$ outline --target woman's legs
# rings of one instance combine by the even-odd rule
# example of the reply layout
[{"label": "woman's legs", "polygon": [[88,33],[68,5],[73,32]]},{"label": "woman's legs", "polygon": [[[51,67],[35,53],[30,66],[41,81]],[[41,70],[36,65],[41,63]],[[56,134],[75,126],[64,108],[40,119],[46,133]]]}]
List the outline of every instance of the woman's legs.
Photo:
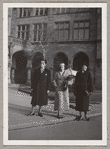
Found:
[{"label": "woman's legs", "polygon": [[87,111],[84,111],[84,115],[86,119]]},{"label": "woman's legs", "polygon": [[87,116],[87,111],[84,111],[84,115],[86,120],[89,121],[89,118]]},{"label": "woman's legs", "polygon": [[57,104],[58,114],[58,118],[63,118],[63,114],[64,106],[64,96],[62,91],[58,91],[57,93],[58,95]]},{"label": "woman's legs", "polygon": [[81,111],[79,111],[79,117],[81,117]]},{"label": "woman's legs", "polygon": [[41,113],[41,106],[39,106],[39,112],[37,113]]},{"label": "woman's legs", "polygon": [[82,115],[81,111],[79,111],[79,116],[77,118],[78,121],[81,119]]},{"label": "woman's legs", "polygon": [[80,110],[79,112],[79,116],[78,116],[74,119],[77,121],[81,120],[80,119],[89,121],[89,118],[87,116],[87,111],[84,111],[84,116],[82,118],[82,114]]},{"label": "woman's legs", "polygon": [[32,106],[32,113],[35,113],[35,106]]},{"label": "woman's legs", "polygon": [[58,110],[58,117],[63,117],[63,110]]},{"label": "woman's legs", "polygon": [[79,121],[80,120],[82,115],[81,116],[81,111],[79,111],[79,116],[76,116],[75,121]]},{"label": "woman's legs", "polygon": [[42,113],[41,112],[41,106],[39,106],[38,116],[43,117]]},{"label": "woman's legs", "polygon": [[32,112],[29,114],[27,115],[30,116],[35,115],[35,106],[32,106]]}]

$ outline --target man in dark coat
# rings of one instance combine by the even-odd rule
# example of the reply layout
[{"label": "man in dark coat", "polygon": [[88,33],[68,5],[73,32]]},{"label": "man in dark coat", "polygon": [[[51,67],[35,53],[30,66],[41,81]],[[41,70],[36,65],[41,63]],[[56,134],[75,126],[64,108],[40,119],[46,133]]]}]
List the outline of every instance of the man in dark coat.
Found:
[{"label": "man in dark coat", "polygon": [[75,121],[76,120],[80,120],[82,117],[81,112],[84,112],[84,118],[82,118],[88,121],[90,119],[86,116],[89,106],[89,96],[93,90],[93,88],[91,74],[87,69],[87,65],[85,62],[82,67],[82,70],[78,72],[76,76],[75,83],[74,93],[76,97],[76,108],[74,108],[78,111],[79,111],[80,116],[76,117]]},{"label": "man in dark coat", "polygon": [[39,107],[38,116],[42,117],[43,116],[41,112],[41,108],[43,105],[47,105],[48,103],[48,94],[50,89],[51,79],[51,74],[50,70],[46,69],[45,67],[47,62],[45,61],[47,60],[41,59],[41,65],[39,69],[35,69],[35,70],[32,77],[31,88],[33,89],[32,92],[33,92],[32,95],[32,102],[31,100],[32,107],[32,111],[30,115],[31,117],[31,115],[35,115],[35,106],[38,105],[39,105]]}]

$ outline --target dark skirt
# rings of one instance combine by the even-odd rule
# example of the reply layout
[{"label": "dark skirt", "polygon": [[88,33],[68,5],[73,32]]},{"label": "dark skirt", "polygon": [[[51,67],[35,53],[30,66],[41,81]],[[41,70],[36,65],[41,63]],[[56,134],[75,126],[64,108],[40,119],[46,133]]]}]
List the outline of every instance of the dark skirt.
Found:
[{"label": "dark skirt", "polygon": [[83,93],[79,93],[79,95],[76,95],[76,105],[75,110],[78,111],[89,111],[89,96],[88,96]]}]

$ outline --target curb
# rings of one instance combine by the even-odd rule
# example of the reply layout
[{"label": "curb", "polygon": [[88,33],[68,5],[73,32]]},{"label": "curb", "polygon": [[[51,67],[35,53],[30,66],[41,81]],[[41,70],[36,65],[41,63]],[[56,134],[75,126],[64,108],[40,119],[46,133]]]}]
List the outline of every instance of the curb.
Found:
[{"label": "curb", "polygon": [[[77,121],[74,121],[75,116],[73,116],[71,117],[67,120],[62,121],[61,119],[56,120],[54,123],[44,123],[44,125],[41,121],[40,123],[36,122],[26,123],[13,125],[11,126],[12,125],[8,126],[11,127],[9,126],[14,127],[16,128],[12,128],[10,129],[9,127],[9,131],[19,130],[24,129],[26,129],[34,127],[44,127],[50,125],[57,125],[63,123],[72,121],[75,122]],[[100,116],[103,114],[101,113],[95,113],[97,114],[93,114],[89,115],[89,118],[94,117]],[[28,125],[30,126],[23,127],[23,125]]]}]

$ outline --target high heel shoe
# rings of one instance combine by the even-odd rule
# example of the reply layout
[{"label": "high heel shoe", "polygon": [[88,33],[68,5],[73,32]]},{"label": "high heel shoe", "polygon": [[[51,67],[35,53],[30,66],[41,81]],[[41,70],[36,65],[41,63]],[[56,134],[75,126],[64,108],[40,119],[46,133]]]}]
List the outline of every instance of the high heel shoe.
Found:
[{"label": "high heel shoe", "polygon": [[88,117],[84,118],[88,121],[90,120]]},{"label": "high heel shoe", "polygon": [[43,117],[42,113],[38,113],[38,116]]},{"label": "high heel shoe", "polygon": [[32,112],[31,113],[26,116],[34,116],[36,114]]},{"label": "high heel shoe", "polygon": [[57,115],[58,120],[59,119],[63,118],[63,115]]},{"label": "high heel shoe", "polygon": [[73,120],[78,121],[81,119],[81,116],[78,116]]},{"label": "high heel shoe", "polygon": [[87,121],[91,120],[87,117],[83,117],[85,118],[82,118],[82,120]]}]

